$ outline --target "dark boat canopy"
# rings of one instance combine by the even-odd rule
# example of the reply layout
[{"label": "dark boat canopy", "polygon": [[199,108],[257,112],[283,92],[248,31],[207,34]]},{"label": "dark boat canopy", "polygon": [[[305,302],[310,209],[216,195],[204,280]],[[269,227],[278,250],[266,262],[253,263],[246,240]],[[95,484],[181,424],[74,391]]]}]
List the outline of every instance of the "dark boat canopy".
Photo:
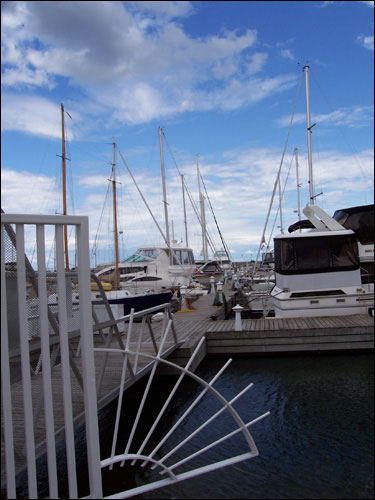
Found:
[{"label": "dark boat canopy", "polygon": [[333,216],[333,218],[347,229],[353,230],[361,244],[367,244],[374,243],[374,204],[371,205],[359,206],[336,210]]},{"label": "dark boat canopy", "polygon": [[306,219],[304,220],[298,221],[295,223],[289,226],[288,231],[290,233],[299,229],[308,229],[316,227],[312,224],[310,220]]}]

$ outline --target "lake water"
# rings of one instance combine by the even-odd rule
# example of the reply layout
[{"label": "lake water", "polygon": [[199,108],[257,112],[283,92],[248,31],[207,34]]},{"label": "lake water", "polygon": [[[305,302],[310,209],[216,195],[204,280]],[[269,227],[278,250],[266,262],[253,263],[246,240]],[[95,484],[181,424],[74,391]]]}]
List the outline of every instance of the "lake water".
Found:
[{"label": "lake water", "polygon": [[[251,427],[250,431],[259,450],[259,456],[232,466],[168,487],[151,492],[136,498],[203,498],[252,498],[256,499],[287,498],[303,499],[320,498],[374,498],[374,359],[373,354],[338,354],[340,355],[235,358],[214,386],[228,401],[250,382],[254,383],[253,387],[233,405],[245,423],[269,410],[272,414]],[[105,494],[114,493],[122,488],[148,483],[152,480],[140,467],[117,467],[112,471],[106,471],[104,477]],[[195,382],[185,379],[165,416],[166,423],[156,429],[163,436],[170,426],[199,393],[201,389]],[[184,446],[181,458],[236,428],[234,420],[225,412],[196,439]],[[209,418],[220,406],[210,397],[201,402],[175,433],[172,442],[177,443],[193,432],[198,425]],[[244,438],[240,435],[223,443],[206,454],[199,456],[198,466],[248,451]],[[171,380],[159,378],[155,385],[146,413],[145,429],[152,423],[156,413],[172,384]],[[226,360],[206,358],[196,373],[209,382]],[[133,390],[128,399],[128,409],[137,398],[142,391]],[[129,475],[128,483],[124,478],[124,473]]]}]

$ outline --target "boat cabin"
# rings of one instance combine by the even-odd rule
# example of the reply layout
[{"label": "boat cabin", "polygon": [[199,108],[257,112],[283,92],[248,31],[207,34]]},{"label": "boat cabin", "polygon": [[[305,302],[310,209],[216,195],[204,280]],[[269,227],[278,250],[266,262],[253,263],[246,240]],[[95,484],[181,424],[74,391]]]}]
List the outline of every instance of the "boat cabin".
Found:
[{"label": "boat cabin", "polygon": [[311,233],[295,233],[295,236],[290,234],[284,237],[281,235],[274,237],[275,272],[284,275],[292,275],[346,271],[359,269],[358,247],[355,234],[351,231],[342,231],[341,234],[325,232]]}]

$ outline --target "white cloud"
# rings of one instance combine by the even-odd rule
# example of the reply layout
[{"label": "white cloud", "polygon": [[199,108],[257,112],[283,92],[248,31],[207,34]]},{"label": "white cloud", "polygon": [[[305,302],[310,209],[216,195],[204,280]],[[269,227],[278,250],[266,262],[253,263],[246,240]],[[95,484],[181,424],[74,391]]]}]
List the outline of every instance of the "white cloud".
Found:
[{"label": "white cloud", "polygon": [[318,8],[324,8],[335,3],[334,1],[326,0],[328,1],[324,1],[317,5]]},{"label": "white cloud", "polygon": [[[212,163],[204,157],[200,159],[200,169],[221,231],[228,245],[238,255],[259,244],[282,152],[265,148],[227,151],[218,162]],[[337,151],[323,151],[313,157],[316,192],[323,191],[324,195],[319,197],[319,205],[331,215],[337,208],[350,206],[353,193],[360,194],[364,204],[373,202],[369,197],[373,191],[373,150],[367,150],[355,155],[345,155]],[[4,169],[2,176],[2,206],[7,213],[54,213],[60,202],[61,195],[52,177]],[[122,237],[129,251],[142,244],[161,242],[161,238],[145,206],[128,175],[119,173],[117,180],[121,183],[118,188],[119,210],[119,230],[125,231]],[[103,210],[103,206],[108,184],[106,175],[80,177],[77,182],[85,188],[79,203],[75,202],[76,214],[89,215],[91,244],[93,244]],[[146,171],[134,173],[137,182],[160,225],[164,229],[164,216],[162,204],[160,175]],[[174,222],[175,235],[178,240],[184,236],[184,226],[181,214],[182,202],[179,176],[168,175],[167,180],[167,192],[170,221]],[[283,207],[284,223],[286,227],[296,221],[294,211],[297,205],[295,171],[294,163],[289,176]],[[200,251],[200,231],[196,217],[186,196],[190,244],[197,256]],[[194,200],[198,199],[195,161],[191,160],[180,166]],[[99,237],[101,248],[111,245],[111,202],[109,198],[102,230]],[[300,153],[299,157],[302,206],[307,202],[308,193],[306,156]],[[217,247],[221,246],[220,239],[207,204],[206,213],[209,230]],[[282,174],[282,184],[285,179],[288,168],[291,163],[291,154],[285,156]],[[270,235],[276,207],[272,211],[266,238]],[[279,203],[276,195],[274,207]]]},{"label": "white cloud", "polygon": [[[373,120],[373,106],[352,106],[339,109],[326,114],[312,114],[312,121],[318,124],[346,126],[350,128],[359,128],[368,126],[369,121]],[[306,120],[306,115],[298,112],[294,117],[293,123],[304,123]],[[277,125],[284,127],[288,126],[290,122],[290,116],[286,116],[281,118],[277,121]]]},{"label": "white cloud", "polygon": [[1,178],[2,177],[1,189],[2,207],[6,213],[19,213],[40,214],[53,213],[59,207],[56,205],[53,210],[49,210],[48,204],[60,199],[61,195],[57,190],[55,178],[46,176],[41,174],[34,174],[27,171],[15,171],[9,168],[2,168]]},{"label": "white cloud", "polygon": [[[21,95],[6,93],[2,93],[2,116],[1,124],[3,130],[14,130],[42,136],[49,138],[61,138],[61,107],[51,101],[38,96],[28,95]],[[69,140],[73,139],[72,129],[69,127],[66,135]],[[79,121],[79,115],[74,114],[75,121]]]},{"label": "white cloud", "polygon": [[192,2],[180,0],[178,1],[157,1],[153,0],[151,1],[132,1],[127,3],[133,6],[138,10],[143,10],[154,15],[158,17],[163,17],[164,23],[167,18],[169,20],[174,18],[183,17],[189,16],[193,11],[193,6]]},{"label": "white cloud", "polygon": [[268,54],[266,53],[256,53],[249,57],[249,62],[247,65],[247,70],[250,75],[260,72],[263,69],[266,62],[268,58]]},{"label": "white cloud", "polygon": [[365,48],[371,51],[374,51],[374,36],[366,36],[362,34],[357,36],[357,42]]},{"label": "white cloud", "polygon": [[50,89],[55,87],[59,77],[65,77],[68,83],[83,88],[88,107],[100,102],[101,112],[110,112],[118,121],[134,124],[184,112],[212,109],[232,110],[258,101],[288,88],[296,83],[292,75],[279,75],[265,79],[259,76],[268,58],[267,52],[256,52],[257,31],[249,29],[241,33],[234,31],[224,31],[220,34],[197,38],[190,37],[174,18],[191,15],[195,6],[190,2],[47,2],[30,1],[5,4],[4,11],[2,50],[3,64],[2,85],[7,88]]},{"label": "white cloud", "polygon": [[295,60],[295,56],[294,55],[290,49],[284,49],[280,51],[282,57],[286,59],[293,60],[291,61]]}]

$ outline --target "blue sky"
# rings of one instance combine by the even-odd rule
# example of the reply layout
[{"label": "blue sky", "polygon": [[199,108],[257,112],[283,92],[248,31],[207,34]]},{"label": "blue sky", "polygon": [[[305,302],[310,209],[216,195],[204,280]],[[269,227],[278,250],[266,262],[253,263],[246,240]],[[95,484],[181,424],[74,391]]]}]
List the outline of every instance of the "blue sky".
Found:
[{"label": "blue sky", "polygon": [[[374,1],[313,1],[237,1],[33,2],[6,1],[2,3],[2,209],[8,213],[61,213],[61,132],[60,103],[72,118],[65,114],[68,164],[68,213],[90,216],[90,243],[97,241],[97,262],[108,260],[112,250],[111,201],[106,196],[111,169],[113,137],[160,225],[164,228],[158,126],[163,128],[169,216],[177,241],[185,237],[180,173],[184,175],[194,202],[198,203],[196,157],[221,232],[235,260],[244,260],[257,253],[304,65],[310,65],[310,94],[313,129],[312,139],[314,186],[318,204],[331,215],[338,208],[373,202]],[[161,243],[161,237],[117,153],[120,249],[122,259],[139,246]],[[302,208],[308,202],[305,86],[303,81],[281,171],[282,185],[286,181],[282,209],[284,230],[297,219],[296,171],[293,150],[298,148]],[[201,251],[201,230],[187,196],[189,243],[198,259]],[[206,199],[206,218],[215,249],[223,246]],[[266,233],[266,241],[281,230],[275,203]]]}]

